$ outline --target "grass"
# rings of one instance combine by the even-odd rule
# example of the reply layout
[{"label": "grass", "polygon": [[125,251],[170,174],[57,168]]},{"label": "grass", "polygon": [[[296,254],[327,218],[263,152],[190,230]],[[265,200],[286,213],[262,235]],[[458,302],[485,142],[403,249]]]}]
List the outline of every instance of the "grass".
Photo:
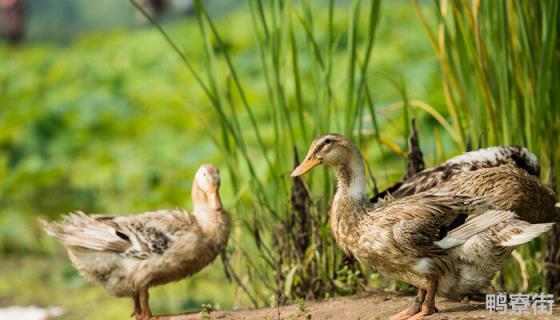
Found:
[{"label": "grass", "polygon": [[[559,72],[554,72],[560,64],[558,33],[558,19],[560,7],[556,1],[544,1],[536,3],[497,1],[443,1],[431,8],[436,17],[435,23],[430,25],[424,17],[425,10],[415,1],[416,10],[428,33],[441,66],[443,84],[452,125],[459,138],[457,142],[467,149],[476,141],[482,146],[516,144],[525,146],[537,155],[541,162],[545,181],[553,181],[560,175],[560,169],[554,160],[560,158],[560,150],[557,138],[560,132],[560,102],[558,95]],[[535,290],[542,290],[544,286],[542,254],[546,249],[545,242],[534,242],[519,249],[529,267],[530,285]],[[548,248],[553,258],[560,248],[552,242]],[[504,273],[519,274],[519,270],[510,264]],[[552,239],[559,237],[556,229],[549,234]],[[553,265],[559,262],[547,260]],[[510,286],[514,280],[507,279]],[[554,272],[553,268],[546,272]]]},{"label": "grass", "polygon": [[[354,1],[351,9],[354,14],[347,17],[334,16],[334,1],[329,1],[325,15],[316,19],[324,19],[329,27],[324,35],[314,29],[314,16],[318,6],[306,1],[300,3],[248,1],[253,33],[257,45],[258,57],[268,99],[265,106],[248,98],[246,80],[224,43],[218,27],[201,2],[196,2],[197,20],[205,55],[201,71],[194,68],[192,62],[165,30],[156,22],[135,1],[130,2],[152,22],[181,59],[207,97],[218,121],[220,133],[213,133],[213,140],[224,155],[234,192],[245,195],[248,201],[238,201],[236,208],[239,212],[251,210],[252,216],[242,218],[242,223],[253,238],[254,246],[248,249],[236,246],[237,252],[246,259],[252,285],[246,292],[256,306],[268,303],[273,292],[275,302],[280,303],[299,297],[314,298],[355,291],[356,284],[367,282],[367,275],[355,265],[341,265],[342,260],[328,231],[326,209],[333,190],[331,177],[325,171],[309,183],[313,191],[322,195],[318,200],[307,197],[294,197],[294,193],[305,194],[306,187],[300,182],[293,186],[287,174],[294,164],[293,160],[299,146],[307,146],[311,138],[322,132],[341,131],[353,135],[363,128],[362,118],[368,110],[375,119],[375,113],[369,85],[369,66],[380,13],[380,1]],[[341,80],[333,77],[333,71],[346,74],[346,90],[336,90]],[[334,23],[347,25],[347,34],[335,32]],[[269,121],[263,122],[257,121],[257,114]],[[362,49],[357,38],[362,39],[365,45]],[[285,204],[292,196],[291,207]],[[278,225],[271,230],[263,226]],[[376,131],[375,136],[381,141],[380,134]]]},{"label": "grass", "polygon": [[[364,126],[368,126],[371,137],[380,146],[379,153],[404,154],[400,146],[383,137],[379,129],[377,108],[371,90],[371,75],[376,72],[370,65],[381,8],[379,1],[353,1],[344,18],[337,20],[334,1],[329,1],[322,17],[317,17],[317,4],[253,0],[248,3],[269,105],[265,107],[247,99],[245,82],[222,39],[219,28],[200,1],[196,2],[197,19],[206,58],[201,71],[197,71],[165,30],[152,20],[168,42],[180,56],[206,95],[218,118],[221,134],[213,139],[219,149],[229,158],[228,169],[234,181],[233,189],[247,196],[254,215],[243,222],[253,236],[259,260],[245,254],[256,284],[248,294],[266,302],[266,291],[275,292],[276,300],[335,295],[346,291],[341,283],[356,275],[367,283],[363,269],[355,265],[344,266],[328,229],[327,211],[333,190],[331,176],[326,173],[312,175],[308,182],[312,195],[321,195],[314,199],[302,191],[307,188],[299,181],[290,181],[286,174],[294,164],[293,152],[308,145],[311,137],[330,131],[343,132],[353,137],[361,149],[365,144]],[[539,5],[444,1],[428,8],[433,10],[437,32],[433,30],[422,12],[427,10],[415,2],[418,15],[427,31],[441,66],[444,94],[450,121],[438,110],[425,102],[410,100],[406,85],[398,77],[384,76],[401,96],[402,103],[393,105],[403,123],[402,140],[408,136],[411,113],[415,108],[425,111],[442,125],[444,133],[461,149],[470,150],[474,141],[479,140],[479,146],[519,143],[540,154],[542,159],[557,158],[556,136],[559,116],[549,71],[554,62],[557,19],[550,12],[558,13],[558,5],[551,1]],[[521,248],[532,270],[540,270],[541,262],[528,246]],[[345,33],[333,32],[335,20],[348,26]],[[316,19],[323,19],[327,27],[322,33],[314,28]],[[269,121],[265,123],[256,121],[255,114],[259,108]],[[542,287],[542,278],[533,273],[532,287]],[[541,14],[541,23],[532,23],[527,17]],[[247,210],[247,202],[238,202],[237,210]],[[442,151],[444,142],[440,139],[436,143],[436,150]],[[241,188],[238,181],[245,181],[250,191]],[[538,252],[542,252],[542,245],[531,244]],[[278,224],[271,232],[262,227]],[[315,287],[309,285],[314,281],[320,284]],[[347,287],[360,287],[357,282]],[[535,55],[525,53],[530,48]],[[276,270],[271,274],[262,270]]]},{"label": "grass", "polygon": [[[442,1],[440,6],[432,7],[436,16],[437,26],[431,26],[423,19],[437,56],[442,66],[443,85],[446,90],[446,100],[454,127],[461,135],[461,144],[465,145],[466,140],[475,141],[484,136],[484,145],[507,144],[521,144],[538,153],[545,162],[552,157],[558,158],[556,140],[551,138],[558,134],[558,121],[560,113],[555,87],[557,73],[550,71],[558,62],[557,23],[556,14],[560,9],[555,1],[544,1],[537,4],[500,1],[489,3],[481,1],[467,2]],[[422,19],[423,12],[417,2],[416,7]]]},{"label": "grass", "polygon": [[[267,145],[262,136],[263,127],[255,120],[254,111],[258,108],[247,100],[242,80],[213,20],[200,2],[196,2],[198,21],[207,59],[203,69],[207,76],[207,84],[170,37],[158,26],[165,38],[180,55],[203,89],[219,117],[222,138],[213,138],[219,149],[233,159],[239,160],[246,165],[248,176],[237,163],[229,165],[229,171],[237,180],[248,179],[254,216],[245,223],[253,236],[263,265],[254,260],[249,267],[256,274],[268,268],[276,271],[275,280],[262,274],[258,281],[278,295],[292,299],[298,296],[321,297],[344,292],[336,281],[342,266],[331,237],[320,229],[327,229],[328,220],[324,219],[332,193],[332,178],[325,172],[321,175],[313,175],[309,182],[313,194],[321,194],[317,202],[297,189],[306,189],[298,180],[292,187],[291,207],[286,204],[290,196],[286,174],[294,164],[290,158],[292,149],[298,152],[297,146],[308,146],[310,137],[333,130],[353,136],[361,148],[364,144],[363,130],[365,115],[371,122],[372,136],[379,145],[387,145],[390,151],[403,154],[398,146],[381,137],[377,120],[377,111],[370,90],[369,76],[375,71],[369,68],[380,12],[380,1],[353,1],[346,18],[347,34],[333,33],[334,2],[330,0],[326,14],[327,27],[323,40],[314,28],[315,10],[311,3],[274,2],[266,3],[256,0],[249,3],[260,62],[271,106],[265,111],[272,124],[272,142]],[[521,144],[538,153],[544,163],[559,156],[555,140],[560,117],[550,68],[557,63],[555,56],[558,5],[552,1],[535,4],[463,2],[444,1],[432,6],[437,32],[426,20],[423,7],[414,2],[419,17],[427,32],[441,67],[445,100],[450,121],[429,104],[409,100],[406,87],[401,81],[387,77],[401,95],[403,103],[392,109],[400,110],[404,125],[404,138],[409,134],[410,108],[418,108],[427,112],[437,120],[460,149],[469,150],[477,139],[479,146],[502,144]],[[543,252],[543,245],[534,243],[521,249],[531,270],[541,271],[542,261],[534,252]],[[255,169],[255,159],[248,156],[246,135],[252,136],[256,141],[254,153],[259,154],[263,165],[260,176]],[[532,288],[542,288],[543,279],[532,272]],[[249,120],[250,130],[241,133],[240,115]],[[302,79],[311,79],[305,88],[310,98],[306,101],[302,96]],[[345,88],[339,87],[333,77],[334,69],[343,78]],[[346,266],[345,272],[361,275],[362,270],[357,266]],[[260,228],[274,223],[283,225],[270,233]],[[308,58],[309,68],[305,73],[298,62]],[[309,288],[311,277],[321,283],[317,288]],[[334,60],[336,50],[341,50],[343,59]],[[253,286],[253,294],[259,297],[261,288]],[[298,240],[305,237],[303,247],[298,248]],[[538,24],[526,17],[539,16]],[[292,296],[298,282],[304,285]],[[443,141],[438,141],[436,150],[442,150]],[[553,164],[549,164],[551,177],[555,174]],[[294,30],[304,30],[299,38]],[[240,203],[237,209],[244,210],[244,204]]]},{"label": "grass", "polygon": [[[360,102],[367,88],[364,84],[379,15],[379,1],[372,1],[366,17],[368,21],[367,45],[360,70],[357,66],[357,46],[361,1],[355,1],[352,7],[353,13],[347,21],[348,30],[346,55],[348,59],[346,66],[333,63],[334,38],[341,36],[332,33],[334,29],[329,29],[327,43],[320,43],[313,29],[313,5],[304,1],[298,6],[290,1],[266,3],[250,0],[249,5],[260,61],[270,105],[265,111],[272,124],[271,141],[267,144],[262,135],[267,128],[255,120],[256,105],[248,100],[244,84],[213,20],[200,2],[195,2],[199,29],[203,37],[206,59],[204,66],[208,83],[204,83],[198,72],[194,74],[218,115],[222,136],[213,138],[220,150],[236,163],[228,161],[232,181],[243,181],[244,169],[248,178],[253,216],[244,220],[244,224],[253,236],[259,259],[253,259],[248,266],[252,274],[258,275],[252,282],[260,282],[266,289],[253,285],[250,295],[264,303],[268,302],[266,291],[274,290],[278,302],[300,296],[311,298],[338,294],[341,289],[332,279],[340,278],[340,254],[332,249],[335,245],[333,239],[323,230],[326,226],[324,215],[325,202],[332,193],[330,178],[325,174],[314,182],[322,185],[323,205],[318,207],[308,198],[304,199],[303,212],[294,210],[294,186],[290,189],[291,182],[286,174],[294,164],[291,160],[296,146],[309,143],[303,139],[336,128],[351,134],[358,128],[359,119],[365,109]],[[333,68],[346,70],[347,78],[346,96],[338,96],[333,89],[331,73]],[[249,136],[255,140],[254,151],[262,161],[263,170],[255,170],[255,156],[249,156],[247,141]],[[302,80],[306,78],[310,79],[311,102],[302,99]],[[194,71],[191,64],[161,27],[161,32],[181,56],[190,71]],[[334,1],[328,3],[328,26],[333,24]],[[304,57],[309,59],[310,73],[302,72],[300,62]],[[279,221],[282,226],[269,231],[262,227]],[[243,133],[242,126],[241,117],[248,119],[249,127]],[[298,40],[295,29],[306,30],[302,40]],[[340,108],[338,99],[346,101],[347,108]],[[292,208],[285,205],[292,192]],[[272,277],[266,274],[265,269],[275,270]],[[246,203],[240,203],[237,209],[246,210]],[[362,77],[354,81],[358,70]],[[226,72],[225,82],[219,75]],[[319,284],[314,288],[310,288],[313,281]],[[296,84],[294,88],[288,88],[290,83]],[[217,61],[217,51],[222,59]],[[246,167],[239,168],[239,161]],[[234,190],[239,190],[239,186],[233,185]],[[310,120],[304,115],[313,115]],[[220,62],[223,69],[218,72]],[[341,118],[345,121],[334,121]]]}]

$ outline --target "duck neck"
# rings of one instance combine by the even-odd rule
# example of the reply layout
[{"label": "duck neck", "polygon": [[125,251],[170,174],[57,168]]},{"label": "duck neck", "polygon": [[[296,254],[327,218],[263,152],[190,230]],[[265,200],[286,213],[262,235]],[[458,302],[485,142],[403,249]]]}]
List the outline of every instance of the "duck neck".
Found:
[{"label": "duck neck", "polygon": [[221,200],[217,190],[205,192],[202,190],[195,184],[192,189],[193,213],[201,229],[207,236],[221,244],[226,242],[229,232],[229,217],[226,211],[223,209]]},{"label": "duck neck", "polygon": [[362,157],[357,150],[351,160],[341,165],[333,167],[337,175],[338,187],[332,204],[331,213],[331,227],[336,240],[339,246],[348,254],[352,252],[352,248],[355,248],[359,237],[359,226],[360,222],[367,210],[368,201],[366,191],[365,170]]},{"label": "duck neck", "polygon": [[360,155],[358,150],[355,150],[349,161],[334,167],[338,184],[336,196],[341,197],[348,197],[356,201],[367,201],[365,169],[362,156]]}]

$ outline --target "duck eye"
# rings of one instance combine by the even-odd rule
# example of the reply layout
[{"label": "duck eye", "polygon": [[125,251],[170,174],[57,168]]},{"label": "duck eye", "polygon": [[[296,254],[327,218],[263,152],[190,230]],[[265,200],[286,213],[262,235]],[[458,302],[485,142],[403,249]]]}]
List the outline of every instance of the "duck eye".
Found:
[{"label": "duck eye", "polygon": [[332,143],[332,139],[328,138],[323,141],[325,142],[323,143],[328,144]]}]

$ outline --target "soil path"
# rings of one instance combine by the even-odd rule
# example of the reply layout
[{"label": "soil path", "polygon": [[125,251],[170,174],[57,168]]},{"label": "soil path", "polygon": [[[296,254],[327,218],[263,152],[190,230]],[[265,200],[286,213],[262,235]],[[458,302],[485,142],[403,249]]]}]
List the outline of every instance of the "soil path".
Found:
[{"label": "soil path", "polygon": [[[209,314],[199,313],[157,318],[163,320],[226,319],[243,319],[250,320],[265,319],[269,320],[282,319],[314,319],[330,319],[334,320],[343,319],[358,319],[362,320],[385,319],[409,306],[415,297],[409,296],[400,296],[388,293],[371,293],[366,295],[334,298],[326,301],[308,301],[303,304],[294,304],[279,308],[268,308],[249,310],[225,311],[215,311]],[[556,302],[553,309],[553,315],[543,316],[535,316],[529,308],[529,314],[522,316],[513,316],[510,309],[505,315],[487,312],[484,302],[470,302],[466,303],[456,302],[438,298],[435,302],[441,312],[425,318],[429,320],[458,319],[560,319],[560,304]]]}]

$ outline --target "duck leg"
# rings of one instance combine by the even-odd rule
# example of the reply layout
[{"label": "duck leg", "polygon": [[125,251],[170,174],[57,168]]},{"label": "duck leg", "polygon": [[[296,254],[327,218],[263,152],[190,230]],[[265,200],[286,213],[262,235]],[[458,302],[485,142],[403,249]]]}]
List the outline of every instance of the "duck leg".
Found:
[{"label": "duck leg", "polygon": [[420,312],[421,308],[426,296],[426,290],[424,289],[419,288],[418,293],[412,305],[408,308],[390,317],[390,320],[402,320],[407,319],[412,316]]},{"label": "duck leg", "polygon": [[149,296],[148,289],[144,288],[140,290],[141,313],[141,319],[144,320],[148,320],[152,318],[152,315],[151,310],[149,304]]},{"label": "duck leg", "polygon": [[426,298],[421,308],[420,312],[409,318],[409,320],[417,320],[422,319],[426,316],[430,315],[438,311],[435,305],[435,296],[437,291],[438,283],[438,279],[431,279],[428,283]]},{"label": "duck leg", "polygon": [[131,318],[133,316],[137,319],[135,320],[140,320],[141,318],[141,312],[142,314],[141,308],[139,294],[137,293],[135,293],[132,298],[133,298],[134,304],[134,309],[131,315],[130,314]]}]

